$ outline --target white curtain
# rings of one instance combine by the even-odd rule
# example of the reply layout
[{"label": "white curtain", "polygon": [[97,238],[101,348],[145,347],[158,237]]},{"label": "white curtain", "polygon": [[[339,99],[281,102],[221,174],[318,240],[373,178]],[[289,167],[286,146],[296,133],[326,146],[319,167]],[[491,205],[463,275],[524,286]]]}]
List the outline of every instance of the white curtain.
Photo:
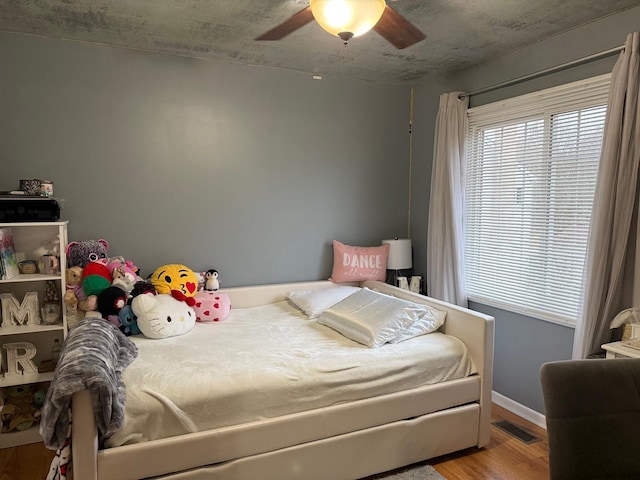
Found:
[{"label": "white curtain", "polygon": [[640,284],[633,285],[634,269],[639,259],[636,253],[636,229],[638,201],[638,171],[640,163],[640,110],[638,105],[639,95],[639,53],[640,31],[628,35],[625,47],[613,69],[603,141],[592,215],[586,261],[583,299],[574,337],[573,358],[585,358],[600,351],[600,346],[610,340],[610,322],[623,309],[633,306],[633,293],[640,289]]},{"label": "white curtain", "polygon": [[467,300],[464,276],[464,237],[463,227],[464,205],[465,141],[467,126],[468,97],[460,98],[461,92],[441,94],[436,122],[434,151],[432,171],[427,240],[427,266],[426,279],[428,295],[444,301],[466,307]]}]

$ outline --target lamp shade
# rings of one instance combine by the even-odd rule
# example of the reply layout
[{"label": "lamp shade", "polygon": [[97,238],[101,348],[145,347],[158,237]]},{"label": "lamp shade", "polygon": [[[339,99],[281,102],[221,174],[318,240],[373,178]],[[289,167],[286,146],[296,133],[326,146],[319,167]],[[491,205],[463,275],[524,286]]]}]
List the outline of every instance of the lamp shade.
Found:
[{"label": "lamp shade", "polygon": [[[386,5],[385,0],[310,0],[310,6],[312,14],[319,25],[325,30],[333,35],[337,35],[347,41],[351,36],[356,37],[365,33],[372,29],[379,20],[384,12]],[[344,34],[348,34],[346,39]]]},{"label": "lamp shade", "polygon": [[412,268],[412,252],[411,239],[399,239],[386,240],[382,240],[382,244],[389,244],[389,252],[387,264],[387,270],[403,270]]}]

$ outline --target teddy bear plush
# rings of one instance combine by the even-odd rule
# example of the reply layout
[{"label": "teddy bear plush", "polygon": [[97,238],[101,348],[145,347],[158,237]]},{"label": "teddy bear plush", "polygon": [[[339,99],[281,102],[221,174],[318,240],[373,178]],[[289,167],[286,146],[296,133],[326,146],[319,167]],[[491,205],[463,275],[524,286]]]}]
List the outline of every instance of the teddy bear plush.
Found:
[{"label": "teddy bear plush", "polygon": [[96,240],[74,241],[69,243],[66,248],[67,264],[68,267],[78,266],[83,268],[90,262],[100,260],[106,261],[109,243],[103,239]]},{"label": "teddy bear plush", "polygon": [[137,318],[137,325],[141,332],[147,337],[153,339],[159,339],[182,335],[190,331],[195,326],[195,312],[190,306],[168,294],[159,294],[155,295],[145,294],[136,296],[132,301],[131,307]]},{"label": "teddy bear plush", "polygon": [[66,279],[66,290],[63,298],[67,311],[67,320],[70,328],[72,327],[85,317],[86,312],[95,310],[97,306],[97,298],[95,295],[87,296],[82,288],[83,270],[80,266],[75,266],[66,269],[65,277]]}]

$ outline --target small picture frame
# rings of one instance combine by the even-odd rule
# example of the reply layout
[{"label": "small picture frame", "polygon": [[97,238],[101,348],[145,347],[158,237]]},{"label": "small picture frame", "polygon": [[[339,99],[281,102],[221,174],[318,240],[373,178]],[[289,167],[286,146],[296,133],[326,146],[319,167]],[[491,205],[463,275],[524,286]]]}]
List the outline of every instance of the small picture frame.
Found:
[{"label": "small picture frame", "polygon": [[61,316],[61,307],[60,303],[56,302],[44,302],[43,306],[41,310],[41,314],[43,323],[47,325],[55,325],[59,323]]}]

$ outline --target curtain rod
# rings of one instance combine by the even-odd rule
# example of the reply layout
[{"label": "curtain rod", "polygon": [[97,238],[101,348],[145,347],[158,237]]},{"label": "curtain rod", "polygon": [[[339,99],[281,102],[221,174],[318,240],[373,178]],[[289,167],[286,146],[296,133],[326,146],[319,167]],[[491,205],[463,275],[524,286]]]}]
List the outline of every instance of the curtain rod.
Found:
[{"label": "curtain rod", "polygon": [[546,75],[548,74],[557,72],[565,69],[607,57],[624,50],[625,45],[621,45],[607,50],[558,65],[536,72],[525,75],[509,80],[463,94],[459,96],[460,99],[492,91]]}]

